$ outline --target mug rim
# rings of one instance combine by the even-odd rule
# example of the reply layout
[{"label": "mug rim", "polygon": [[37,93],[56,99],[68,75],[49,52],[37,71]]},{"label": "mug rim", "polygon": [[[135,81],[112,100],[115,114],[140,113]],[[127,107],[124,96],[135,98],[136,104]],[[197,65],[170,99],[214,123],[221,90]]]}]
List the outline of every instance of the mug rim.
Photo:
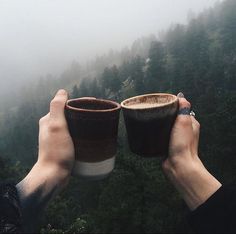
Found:
[{"label": "mug rim", "polygon": [[[65,108],[69,110],[85,112],[92,113],[101,113],[112,112],[121,109],[121,105],[118,103],[114,101],[92,97],[82,97],[80,98],[76,98],[67,100],[65,107]],[[95,100],[99,102],[105,102],[109,104],[111,104],[115,106],[114,108],[106,109],[96,110],[98,109],[88,109],[73,107],[69,105],[69,103],[74,101],[78,101],[79,100]]]},{"label": "mug rim", "polygon": [[[124,100],[121,102],[121,106],[123,109],[132,110],[142,110],[151,109],[167,106],[172,104],[176,102],[177,100],[178,102],[178,97],[176,95],[168,93],[148,93],[150,94],[146,94],[134,96]],[[175,98],[170,102],[166,103],[163,103],[157,106],[147,107],[143,107],[139,108],[139,107],[134,108],[128,107],[130,106],[125,105],[125,103],[133,99],[139,98],[147,96],[162,96],[160,95],[171,96]]]}]

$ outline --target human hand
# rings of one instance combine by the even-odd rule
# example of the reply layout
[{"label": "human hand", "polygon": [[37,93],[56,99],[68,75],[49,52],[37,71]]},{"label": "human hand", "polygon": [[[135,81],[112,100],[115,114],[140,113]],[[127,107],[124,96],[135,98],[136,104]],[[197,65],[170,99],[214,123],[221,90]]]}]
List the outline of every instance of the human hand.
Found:
[{"label": "human hand", "polygon": [[165,171],[171,167],[182,169],[186,168],[186,163],[188,166],[194,163],[200,163],[200,160],[198,156],[198,145],[199,141],[200,125],[198,121],[194,117],[189,115],[189,113],[191,108],[191,104],[184,98],[182,92],[179,96],[179,111],[184,110],[185,114],[178,114],[174,125],[171,133],[169,147],[169,153],[168,158],[164,161],[163,166],[164,171]]},{"label": "human hand", "polygon": [[200,125],[194,117],[189,115],[189,111],[192,105],[184,98],[183,94],[179,94],[179,113],[177,117],[171,133],[169,147],[169,153],[168,158],[162,163],[163,170],[167,177],[170,181],[182,195],[187,204],[191,210],[196,208],[210,197],[221,186],[220,182],[215,179],[207,170],[202,163],[198,155],[198,146],[200,129]]},{"label": "human hand", "polygon": [[39,147],[38,160],[24,179],[17,184],[17,189],[22,208],[23,225],[25,229],[30,232],[34,232],[35,225],[40,217],[42,212],[50,200],[63,189],[68,182],[70,177],[74,162],[74,146],[68,130],[67,124],[64,113],[65,104],[68,98],[66,90],[59,90],[50,104],[50,112],[39,120]]},{"label": "human hand", "polygon": [[69,133],[67,123],[65,118],[64,111],[65,104],[68,98],[67,92],[64,90],[59,90],[50,104],[50,112],[45,116],[40,119],[39,124],[39,146],[38,163],[44,167],[55,169],[57,172],[57,176],[69,176],[73,167],[74,163],[74,147],[72,139]]}]

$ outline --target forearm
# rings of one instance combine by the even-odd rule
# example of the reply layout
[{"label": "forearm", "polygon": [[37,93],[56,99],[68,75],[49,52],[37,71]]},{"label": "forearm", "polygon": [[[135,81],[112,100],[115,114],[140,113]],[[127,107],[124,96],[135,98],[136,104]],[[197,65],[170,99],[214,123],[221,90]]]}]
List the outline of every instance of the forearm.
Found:
[{"label": "forearm", "polygon": [[221,184],[214,176],[209,173],[200,160],[193,160],[190,164],[186,163],[188,166],[188,168],[184,167],[174,166],[168,168],[167,176],[168,176],[170,180],[176,188],[180,193],[188,206],[190,210],[194,210],[200,205],[202,204],[220,188]]},{"label": "forearm", "polygon": [[30,226],[34,227],[38,220],[41,213],[47,205],[50,200],[62,189],[67,182],[67,176],[55,168],[51,168],[47,166],[43,166],[43,165],[37,162],[26,177],[22,181],[17,184],[17,189],[22,208],[23,224],[27,231],[33,231]]}]

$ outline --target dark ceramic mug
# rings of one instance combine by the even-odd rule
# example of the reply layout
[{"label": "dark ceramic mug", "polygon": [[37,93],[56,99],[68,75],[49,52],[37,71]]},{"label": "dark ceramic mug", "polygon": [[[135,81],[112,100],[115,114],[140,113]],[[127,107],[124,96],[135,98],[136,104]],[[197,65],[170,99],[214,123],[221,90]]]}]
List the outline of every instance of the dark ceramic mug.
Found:
[{"label": "dark ceramic mug", "polygon": [[178,109],[178,100],[177,96],[171,94],[163,93],[152,93],[154,94],[149,94],[132,97],[123,101],[121,105],[123,113],[128,137],[128,140],[131,151],[141,156],[148,157],[167,156],[170,136],[171,130],[176,118]]},{"label": "dark ceramic mug", "polygon": [[117,102],[89,97],[84,98],[81,98],[68,100],[65,109],[65,113],[68,124],[69,130],[73,140],[75,149],[75,155],[76,159],[73,174],[88,178],[89,179],[101,179],[108,175],[114,168],[117,145],[117,135],[118,131],[119,115],[121,107]]}]

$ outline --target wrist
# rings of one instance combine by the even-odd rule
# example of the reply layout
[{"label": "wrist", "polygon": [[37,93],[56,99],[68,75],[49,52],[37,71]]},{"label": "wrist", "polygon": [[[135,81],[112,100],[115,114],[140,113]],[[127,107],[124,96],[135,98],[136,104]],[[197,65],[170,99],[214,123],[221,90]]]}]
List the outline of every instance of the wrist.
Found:
[{"label": "wrist", "polygon": [[163,170],[165,174],[171,181],[174,180],[180,180],[186,177],[188,173],[189,175],[199,170],[199,171],[204,169],[204,166],[198,156],[199,155],[192,155],[191,152],[185,152],[184,154],[178,155],[170,156],[163,162],[162,167]]},{"label": "wrist", "polygon": [[171,160],[167,159],[163,164],[163,169],[166,175],[169,179],[182,196],[191,211],[195,209],[202,204],[221,187],[221,183],[212,175],[209,173],[202,163],[198,156],[189,156],[187,157],[180,157],[179,159]]},{"label": "wrist", "polygon": [[59,170],[54,167],[50,167],[46,165],[39,161],[33,166],[33,167],[29,173],[27,174],[25,178],[16,185],[22,209],[22,224],[27,232],[32,232],[36,224],[42,215],[42,212],[52,198],[56,196],[65,186],[68,182],[69,178],[65,173],[61,173]]},{"label": "wrist", "polygon": [[71,175],[70,171],[63,168],[53,163],[43,162],[45,161],[39,160],[38,160],[34,166],[33,168],[35,168],[35,173],[37,173],[37,171],[42,173],[45,175],[45,179],[51,184],[54,184],[60,189],[66,186],[69,180]]}]

